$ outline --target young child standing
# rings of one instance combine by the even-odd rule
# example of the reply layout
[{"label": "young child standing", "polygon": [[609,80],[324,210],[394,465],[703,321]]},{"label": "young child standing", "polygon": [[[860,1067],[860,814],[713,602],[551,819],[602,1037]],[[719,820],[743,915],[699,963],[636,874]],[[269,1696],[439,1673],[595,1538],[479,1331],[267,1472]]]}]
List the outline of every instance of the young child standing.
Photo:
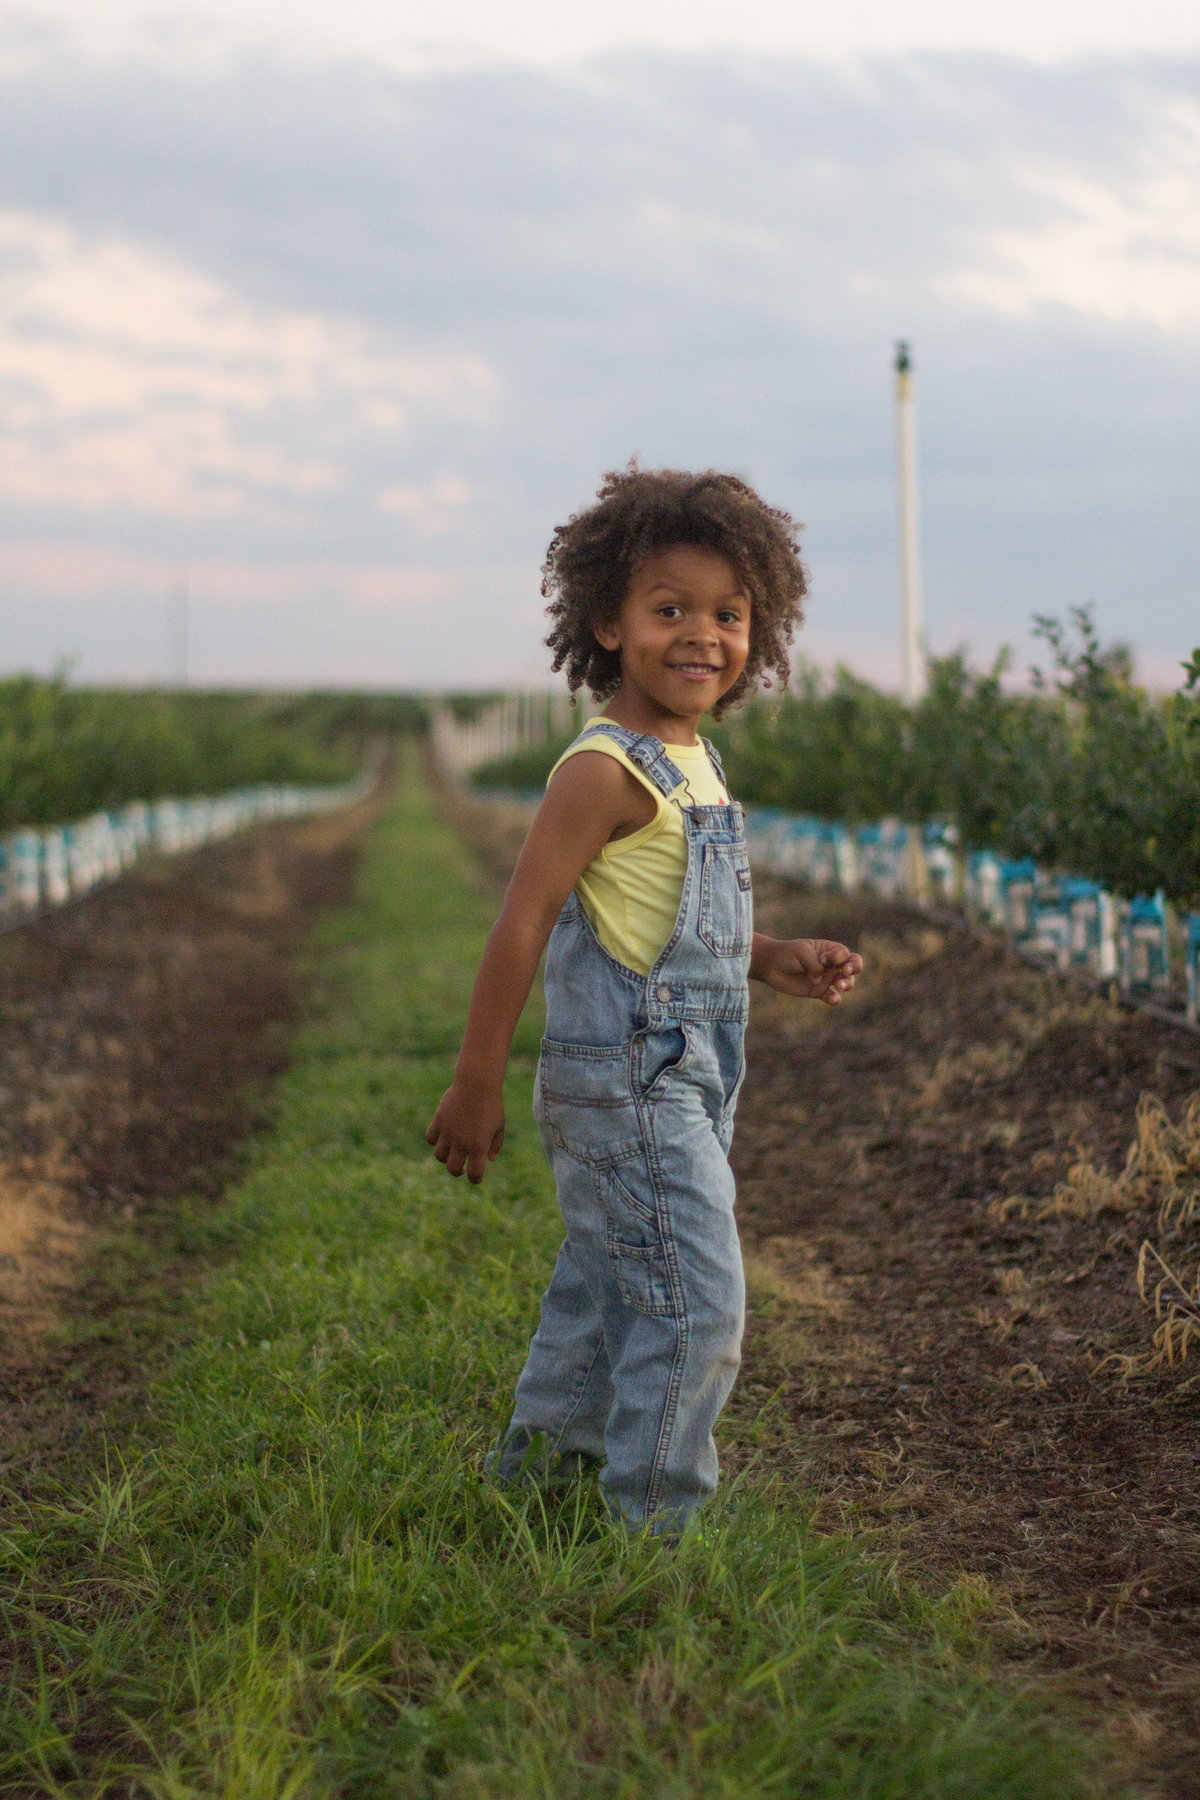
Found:
[{"label": "young child standing", "polygon": [[606,477],[595,503],[555,533],[544,570],[555,668],[608,703],[555,766],[482,960],[454,1079],[425,1134],[449,1172],[477,1183],[503,1143],[502,1083],[513,1032],[544,952],[547,1019],[535,1090],[535,1111],[567,1230],[516,1393],[512,1420],[489,1465],[501,1481],[534,1473],[553,1484],[594,1465],[611,1514],[633,1526],[677,1533],[718,1480],[713,1428],[739,1368],[744,1288],[728,1153],[742,1071],[748,975],[786,993],[837,1004],[863,965],[843,944],[754,934],[742,812],[726,792],[720,760],[696,726],[744,697],[768,671],[787,681],[787,643],[800,621],[805,584],[793,522],[733,475],[631,469]]}]

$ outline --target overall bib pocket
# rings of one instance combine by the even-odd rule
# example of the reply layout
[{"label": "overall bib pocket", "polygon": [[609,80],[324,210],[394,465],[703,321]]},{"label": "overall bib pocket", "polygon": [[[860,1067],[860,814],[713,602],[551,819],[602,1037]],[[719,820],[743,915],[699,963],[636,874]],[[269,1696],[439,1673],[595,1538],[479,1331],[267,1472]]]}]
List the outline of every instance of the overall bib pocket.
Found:
[{"label": "overall bib pocket", "polygon": [[697,924],[698,936],[716,956],[745,958],[750,954],[752,935],[751,877],[747,850],[743,844],[707,843],[701,849],[700,895]]}]

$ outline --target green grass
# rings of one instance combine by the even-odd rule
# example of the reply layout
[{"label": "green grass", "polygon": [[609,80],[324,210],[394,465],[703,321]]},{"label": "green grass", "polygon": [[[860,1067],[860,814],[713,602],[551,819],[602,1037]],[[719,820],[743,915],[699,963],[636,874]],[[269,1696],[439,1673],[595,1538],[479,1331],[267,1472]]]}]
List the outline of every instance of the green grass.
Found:
[{"label": "green grass", "polygon": [[318,948],[326,995],[279,1090],[276,1117],[228,1206],[226,1260],[198,1281],[188,1303],[187,1340],[152,1384],[150,1421],[6,1513],[4,1606],[14,1665],[3,1721],[0,1792],[269,1800],[339,1795],[532,1800],[812,1796],[827,1800],[1065,1800],[1102,1791],[1078,1738],[991,1668],[980,1648],[980,1596],[967,1584],[931,1595],[855,1540],[820,1535],[803,1499],[745,1478],[678,1550],[615,1534],[586,1490],[555,1504],[507,1498],[479,1482],[480,1458],[501,1422],[558,1236],[552,1194],[528,1112],[538,1021],[523,1024],[510,1082],[510,1143],[481,1191],[454,1184],[430,1161],[419,1134],[450,1070],[471,977],[492,907],[463,853],[413,786],[375,834],[358,903],[325,926]]}]

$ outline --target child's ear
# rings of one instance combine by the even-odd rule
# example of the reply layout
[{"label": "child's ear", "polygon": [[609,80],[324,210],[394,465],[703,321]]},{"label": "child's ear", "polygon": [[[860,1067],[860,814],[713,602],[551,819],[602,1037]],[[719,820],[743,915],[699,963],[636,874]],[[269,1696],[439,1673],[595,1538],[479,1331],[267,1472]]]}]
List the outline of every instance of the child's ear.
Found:
[{"label": "child's ear", "polygon": [[620,634],[618,626],[614,624],[599,624],[593,626],[593,633],[598,643],[606,650],[615,651],[620,648]]}]

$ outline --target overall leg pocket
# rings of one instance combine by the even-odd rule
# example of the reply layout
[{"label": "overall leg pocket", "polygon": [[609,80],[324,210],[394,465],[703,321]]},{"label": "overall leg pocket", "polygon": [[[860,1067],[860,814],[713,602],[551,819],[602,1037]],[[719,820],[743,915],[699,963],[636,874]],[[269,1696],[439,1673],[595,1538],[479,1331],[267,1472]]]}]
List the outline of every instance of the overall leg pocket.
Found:
[{"label": "overall leg pocket", "polygon": [[643,1314],[669,1316],[676,1312],[673,1288],[653,1201],[638,1196],[613,1168],[602,1168],[595,1171],[597,1192],[605,1213],[605,1245],[609,1266],[625,1305]]},{"label": "overall leg pocket", "polygon": [[670,1281],[661,1249],[642,1248],[626,1244],[616,1237],[610,1220],[609,1225],[608,1248],[609,1263],[623,1300],[632,1309],[642,1314],[656,1316],[672,1316],[675,1310]]}]

